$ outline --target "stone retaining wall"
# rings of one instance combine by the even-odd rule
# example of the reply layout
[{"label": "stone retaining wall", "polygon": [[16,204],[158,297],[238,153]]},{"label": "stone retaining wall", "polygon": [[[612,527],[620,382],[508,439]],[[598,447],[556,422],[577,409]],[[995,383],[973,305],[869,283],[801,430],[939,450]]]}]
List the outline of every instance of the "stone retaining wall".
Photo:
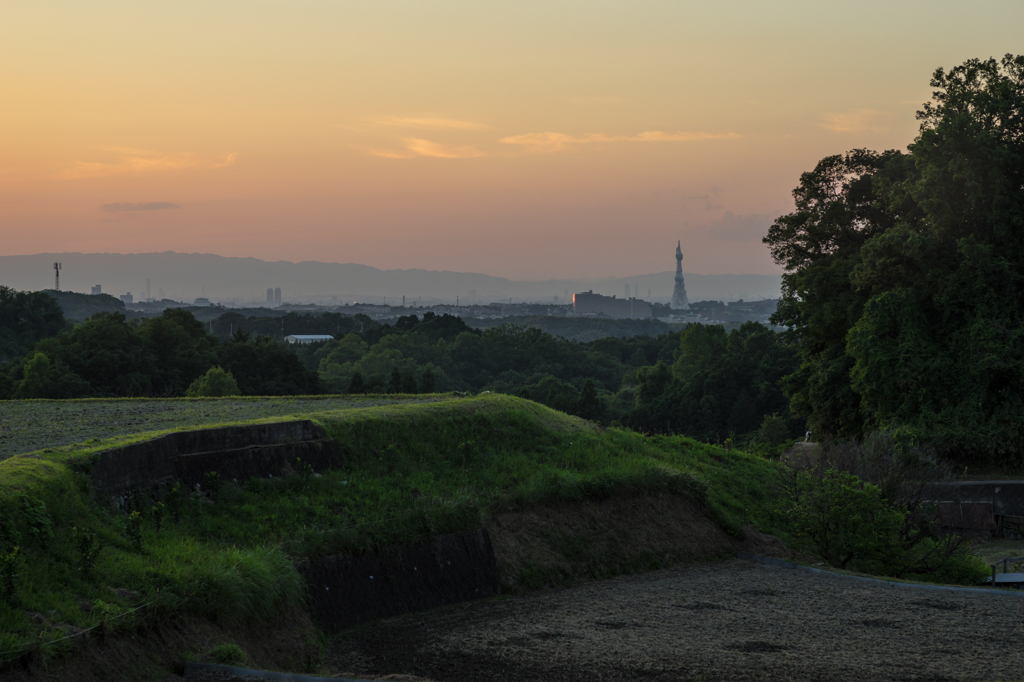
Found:
[{"label": "stone retaining wall", "polygon": [[103,496],[117,496],[137,488],[147,487],[173,479],[180,480],[190,487],[205,483],[206,472],[216,471],[223,480],[247,480],[252,477],[264,477],[278,475],[288,467],[294,468],[299,457],[318,471],[340,466],[342,457],[338,443],[326,438],[321,427],[308,420],[237,426],[171,433],[154,439],[99,453],[91,471],[94,488]]}]

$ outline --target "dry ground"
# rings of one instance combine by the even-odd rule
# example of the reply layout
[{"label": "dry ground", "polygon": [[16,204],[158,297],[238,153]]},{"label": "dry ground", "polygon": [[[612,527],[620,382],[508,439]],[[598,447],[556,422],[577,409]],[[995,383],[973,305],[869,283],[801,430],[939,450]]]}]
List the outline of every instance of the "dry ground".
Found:
[{"label": "dry ground", "polygon": [[326,665],[346,676],[376,677],[390,673],[409,674],[441,682],[548,682],[634,680],[856,680],[1024,680],[1024,597],[891,588],[734,559],[706,564],[696,564],[512,598],[477,602],[386,620],[341,635],[330,644]]}]

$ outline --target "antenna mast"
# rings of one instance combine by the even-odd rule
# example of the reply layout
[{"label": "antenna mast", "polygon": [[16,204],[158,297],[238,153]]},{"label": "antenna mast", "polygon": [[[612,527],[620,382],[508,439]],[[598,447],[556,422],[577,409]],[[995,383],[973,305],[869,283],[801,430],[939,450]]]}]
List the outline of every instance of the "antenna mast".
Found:
[{"label": "antenna mast", "polygon": [[56,291],[60,291],[59,277],[59,273],[62,268],[62,264],[59,262],[54,262],[53,266],[55,273],[55,287]]}]

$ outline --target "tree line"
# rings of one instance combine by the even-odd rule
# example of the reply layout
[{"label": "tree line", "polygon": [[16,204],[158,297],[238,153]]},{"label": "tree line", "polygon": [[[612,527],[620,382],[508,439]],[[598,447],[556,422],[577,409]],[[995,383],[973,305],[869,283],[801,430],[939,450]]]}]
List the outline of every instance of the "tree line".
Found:
[{"label": "tree line", "polygon": [[[204,325],[188,311],[171,308],[155,319],[129,320],[121,313],[98,312],[80,325],[69,325],[45,295],[9,292],[0,314],[31,321],[15,328],[18,341],[3,346],[11,360],[0,371],[0,397],[10,399],[140,396],[173,397],[205,390],[236,390],[243,395],[471,392],[491,391],[513,394],[599,422],[626,425],[648,432],[674,432],[717,441],[755,432],[766,415],[785,411],[775,375],[796,361],[771,330],[752,322],[728,334],[720,327],[693,326],[683,333],[669,332],[657,336],[605,337],[584,344],[549,334],[536,328],[507,323],[483,330],[470,328],[462,319],[451,315],[407,315],[388,325],[360,315],[290,313],[282,318],[246,317],[231,311]],[[283,326],[290,333],[333,334],[333,340],[309,345],[287,345],[267,335]],[[691,352],[697,338],[715,338],[698,360]],[[783,430],[787,436],[801,427],[786,421]],[[776,369],[771,376],[753,370],[763,365]],[[688,398],[676,406],[681,390]]]}]

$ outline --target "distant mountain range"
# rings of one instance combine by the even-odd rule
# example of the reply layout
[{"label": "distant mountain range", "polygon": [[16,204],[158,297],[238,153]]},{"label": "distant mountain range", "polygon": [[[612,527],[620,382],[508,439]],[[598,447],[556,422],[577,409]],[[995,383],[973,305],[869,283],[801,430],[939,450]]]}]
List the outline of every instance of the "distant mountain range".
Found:
[{"label": "distant mountain range", "polygon": [[[481,303],[512,300],[534,302],[570,302],[572,293],[590,290],[607,295],[623,296],[627,284],[631,295],[661,303],[671,300],[674,272],[670,271],[626,277],[571,280],[521,281],[475,273],[421,270],[382,270],[365,265],[306,261],[298,263],[218,256],[210,254],[164,252],[141,254],[91,254],[73,253],[0,256],[0,284],[24,291],[54,288],[53,262],[62,262],[61,289],[89,293],[93,284],[115,296],[131,292],[137,300],[145,296],[147,277],[150,282],[150,298],[160,297],[189,302],[202,296],[227,305],[247,306],[266,302],[266,289],[281,287],[284,303],[384,303],[400,303],[403,295],[407,302],[440,303],[450,302]],[[780,275],[702,275],[686,273],[685,279],[690,301],[778,298],[781,281]]]}]

